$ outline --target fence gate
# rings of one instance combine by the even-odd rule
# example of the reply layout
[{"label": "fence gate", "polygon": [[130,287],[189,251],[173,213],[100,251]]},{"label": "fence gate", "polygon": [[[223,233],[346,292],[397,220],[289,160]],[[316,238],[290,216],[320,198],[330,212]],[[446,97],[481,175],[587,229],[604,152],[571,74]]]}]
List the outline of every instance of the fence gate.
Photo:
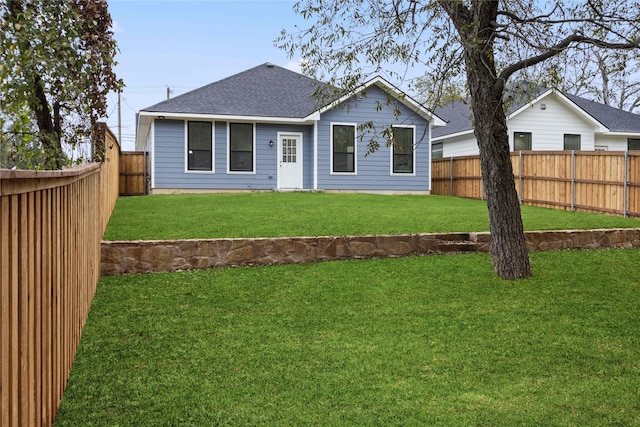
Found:
[{"label": "fence gate", "polygon": [[119,194],[122,196],[145,195],[149,193],[149,183],[150,185],[149,173],[150,169],[149,164],[149,157],[147,152],[121,152],[120,158]]}]

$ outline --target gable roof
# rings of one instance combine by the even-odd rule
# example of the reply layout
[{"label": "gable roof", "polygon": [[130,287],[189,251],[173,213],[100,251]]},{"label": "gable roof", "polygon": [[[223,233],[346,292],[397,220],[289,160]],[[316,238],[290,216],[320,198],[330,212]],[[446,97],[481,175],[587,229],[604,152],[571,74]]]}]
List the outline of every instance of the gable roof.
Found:
[{"label": "gable roof", "polygon": [[438,127],[445,126],[446,122],[436,114],[428,110],[421,104],[405,93],[400,91],[393,85],[381,77],[376,76],[353,90],[345,94],[320,108],[318,112],[322,113],[333,108],[357,94],[365,93],[369,87],[376,86],[392,98],[404,105],[412,111],[432,123],[432,127]]},{"label": "gable roof", "polygon": [[[601,132],[624,133],[640,133],[640,115],[628,112],[590,100],[573,95],[566,95],[559,91],[548,89],[542,91],[532,100],[521,99],[511,105],[507,114],[507,120],[525,111],[528,106],[543,99],[551,94],[556,94],[562,102],[589,121]],[[446,127],[433,129],[432,138],[437,139],[472,133],[473,129],[473,117],[470,104],[465,102],[455,101],[436,110],[436,114],[447,122]]]},{"label": "gable roof", "polygon": [[253,120],[275,122],[311,123],[319,118],[321,114],[370,87],[375,85],[425,119],[431,121],[433,126],[444,126],[445,122],[432,112],[380,77],[375,77],[354,90],[325,105],[320,105],[313,93],[319,88],[327,84],[295,72],[269,63],[265,63],[234,75],[140,110],[137,119],[136,149],[142,149],[146,141],[153,118],[162,116],[179,118],[199,116],[206,119],[217,118],[232,120]]},{"label": "gable roof", "polygon": [[221,115],[241,116],[305,118],[317,109],[316,101],[312,96],[315,89],[322,84],[318,81],[284,68],[268,63],[255,67],[159,103],[143,109],[141,111],[150,112]]}]

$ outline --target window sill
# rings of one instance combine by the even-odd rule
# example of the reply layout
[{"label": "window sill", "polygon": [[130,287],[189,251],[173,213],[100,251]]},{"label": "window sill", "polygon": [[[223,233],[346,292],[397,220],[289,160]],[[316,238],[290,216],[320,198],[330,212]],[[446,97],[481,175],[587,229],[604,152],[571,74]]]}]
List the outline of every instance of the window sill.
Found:
[{"label": "window sill", "polygon": [[211,175],[215,174],[215,171],[211,170],[212,171],[196,170],[185,170],[185,174],[206,174]]}]

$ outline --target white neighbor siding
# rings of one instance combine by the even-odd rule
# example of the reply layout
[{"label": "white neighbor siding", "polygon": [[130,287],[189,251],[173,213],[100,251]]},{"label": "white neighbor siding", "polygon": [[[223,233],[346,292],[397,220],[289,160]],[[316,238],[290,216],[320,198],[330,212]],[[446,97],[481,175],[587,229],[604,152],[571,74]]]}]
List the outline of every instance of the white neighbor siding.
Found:
[{"label": "white neighbor siding", "polygon": [[[553,94],[538,101],[508,120],[510,150],[513,150],[513,132],[530,132],[532,136],[532,150],[540,151],[545,150],[564,150],[564,134],[581,134],[581,150],[594,150],[594,127],[582,116],[570,109]],[[546,108],[542,108],[543,103]]]},{"label": "white neighbor siding", "polygon": [[[472,155],[479,155],[479,150],[474,133],[473,131],[457,137],[448,138],[444,140],[443,149],[443,157],[452,157]],[[437,142],[443,142],[442,140]]]},{"label": "white neighbor siding", "polygon": [[628,146],[628,135],[621,135],[601,134],[596,136],[595,145],[597,149],[603,149],[607,151],[626,151]]}]

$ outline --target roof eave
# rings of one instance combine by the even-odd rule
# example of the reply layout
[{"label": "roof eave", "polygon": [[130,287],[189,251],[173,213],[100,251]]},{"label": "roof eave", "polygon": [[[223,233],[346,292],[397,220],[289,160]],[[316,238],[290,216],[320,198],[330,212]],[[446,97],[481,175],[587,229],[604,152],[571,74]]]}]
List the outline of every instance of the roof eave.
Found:
[{"label": "roof eave", "polygon": [[233,115],[210,114],[198,113],[186,113],[140,111],[140,116],[145,117],[158,118],[162,117],[172,119],[200,119],[209,120],[232,121],[262,122],[275,123],[286,123],[309,124],[315,119],[316,112],[304,117],[285,117],[263,116]]},{"label": "roof eave", "polygon": [[575,112],[591,123],[594,127],[594,131],[600,133],[604,133],[609,132],[609,128],[602,123],[586,111],[581,107],[566,96],[560,91],[554,90],[553,92],[558,98],[564,102]]},{"label": "roof eave", "polygon": [[444,135],[436,137],[432,137],[432,142],[436,142],[447,139],[452,138],[468,135],[473,133],[474,131],[473,129],[469,129],[467,130],[458,132]]},{"label": "roof eave", "polygon": [[138,113],[136,119],[136,132],[135,147],[136,151],[145,151],[145,149],[152,121],[152,117]]},{"label": "roof eave", "polygon": [[609,136],[620,136],[636,138],[640,138],[640,132],[636,131],[627,131],[629,132],[623,131],[608,131],[606,132],[600,132],[600,134],[605,134]]}]

